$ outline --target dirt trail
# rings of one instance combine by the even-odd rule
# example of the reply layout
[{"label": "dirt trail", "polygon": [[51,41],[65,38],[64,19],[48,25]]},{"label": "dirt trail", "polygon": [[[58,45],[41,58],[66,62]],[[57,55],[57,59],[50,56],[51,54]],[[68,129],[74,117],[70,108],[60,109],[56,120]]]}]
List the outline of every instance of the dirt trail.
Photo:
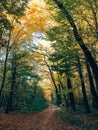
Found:
[{"label": "dirt trail", "polygon": [[67,125],[62,124],[56,115],[55,112],[58,108],[52,107],[49,108],[39,113],[33,114],[20,115],[6,114],[8,115],[4,114],[0,114],[0,130],[77,130],[71,126],[66,124]]}]

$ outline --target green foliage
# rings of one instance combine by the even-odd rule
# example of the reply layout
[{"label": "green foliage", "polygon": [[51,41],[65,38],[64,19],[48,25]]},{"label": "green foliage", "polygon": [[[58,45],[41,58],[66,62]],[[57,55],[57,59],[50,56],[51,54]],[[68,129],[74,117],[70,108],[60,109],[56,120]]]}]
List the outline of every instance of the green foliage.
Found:
[{"label": "green foliage", "polygon": [[[54,64],[52,65],[51,66],[54,71],[58,71],[61,75],[64,74],[66,74],[68,76],[72,76],[72,74],[74,70],[76,63],[76,59],[77,51],[78,51],[75,47],[75,42],[73,38],[74,37],[69,37],[71,36],[66,33],[66,29],[62,28],[64,27],[63,25],[61,26],[52,28],[51,30],[47,32],[48,38],[50,40],[54,43],[51,44],[51,46],[54,50],[55,51],[51,54],[50,55],[49,60]],[[65,36],[66,35],[68,36]],[[57,40],[54,40],[55,39]]]},{"label": "green foliage", "polygon": [[13,29],[13,25],[12,24],[9,20],[10,19],[6,16],[8,15],[12,17],[12,19],[16,20],[16,22],[18,22],[18,18],[22,16],[24,12],[26,5],[27,1],[25,0],[19,1],[21,0],[1,0],[0,3],[0,45],[1,47],[6,45],[6,41],[7,42],[3,37],[5,36],[6,33],[7,35],[8,31]]},{"label": "green foliage", "polygon": [[0,3],[0,10],[1,12],[6,11],[6,13],[11,14],[15,14],[13,15],[19,16],[23,14],[23,11],[25,6],[27,2],[26,0],[22,0],[20,3],[20,0],[1,0]]},{"label": "green foliage", "polygon": [[44,94],[41,88],[38,86],[37,85],[35,86],[32,85],[31,87],[29,86],[30,87],[25,87],[23,91],[23,89],[17,91],[15,94],[13,107],[14,111],[23,112],[21,113],[29,112],[40,111],[48,107],[48,105],[45,99]]},{"label": "green foliage", "polygon": [[[35,49],[36,48],[31,49],[31,47],[34,45],[30,45],[28,49],[28,42],[24,41],[19,44],[15,45],[13,45],[13,47],[10,51],[10,52],[8,59],[7,68],[7,73],[6,77],[5,86],[2,95],[3,102],[2,100],[2,106],[3,110],[8,108],[9,109],[8,111],[28,112],[36,111],[40,111],[48,107],[48,105],[45,99],[44,93],[38,84],[41,79],[37,72],[36,71],[36,57],[33,57],[33,53]],[[2,67],[4,66],[0,66],[1,67],[0,71],[0,75],[2,72]],[[11,104],[8,104],[9,101],[12,100]],[[1,59],[2,64],[5,61]],[[2,82],[2,78],[1,77],[1,81],[0,84]],[[2,57],[4,54],[3,52]]]}]

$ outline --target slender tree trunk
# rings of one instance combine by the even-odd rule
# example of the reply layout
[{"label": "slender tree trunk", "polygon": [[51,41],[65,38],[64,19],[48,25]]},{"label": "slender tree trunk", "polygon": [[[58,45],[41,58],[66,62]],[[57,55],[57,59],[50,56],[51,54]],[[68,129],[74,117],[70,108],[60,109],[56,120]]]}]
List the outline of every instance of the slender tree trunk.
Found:
[{"label": "slender tree trunk", "polygon": [[10,49],[9,44],[10,44],[11,36],[11,30],[9,33],[9,39],[7,43],[6,53],[5,57],[4,66],[3,77],[0,90],[0,100],[1,98],[2,90],[3,90],[5,82],[6,77],[7,63],[9,53]]},{"label": "slender tree trunk", "polygon": [[2,82],[0,90],[0,96],[1,96],[3,88],[4,88],[4,86],[6,75],[7,63],[8,55],[9,53],[8,48],[7,46],[6,55],[6,56],[4,64],[4,69]]},{"label": "slender tree trunk", "polygon": [[45,58],[45,54],[44,56],[44,61],[46,65],[48,68],[50,75],[52,81],[55,88],[56,96],[57,101],[57,105],[60,106],[60,102],[59,101],[61,97],[60,97],[57,85],[56,86],[55,80],[53,76],[53,74],[50,67],[47,62]]},{"label": "slender tree trunk", "polygon": [[11,89],[9,95],[9,97],[7,101],[7,106],[5,112],[6,113],[8,113],[13,110],[13,106],[12,108],[13,102],[13,98],[14,92],[16,81],[16,69],[15,56],[12,60],[12,80]]},{"label": "slender tree trunk", "polygon": [[58,87],[58,91],[59,97],[58,95],[59,99],[59,107],[62,103],[62,99],[61,88],[61,84],[59,84]]},{"label": "slender tree trunk", "polygon": [[62,11],[69,22],[71,26],[73,29],[73,33],[76,39],[84,53],[92,69],[93,74],[95,79],[95,81],[97,85],[97,90],[98,88],[98,68],[96,63],[91,53],[84,43],[84,42],[78,31],[78,30],[73,19],[69,13],[66,8],[63,4],[64,3],[62,3],[58,0],[53,0],[57,5],[60,10],[62,10]]},{"label": "slender tree trunk", "polygon": [[4,64],[3,77],[0,90],[0,109],[2,106],[2,100],[3,102],[2,97],[2,93],[5,83],[6,75],[7,67],[7,63],[9,52],[9,47],[10,41],[8,41],[7,48],[6,47],[6,52]]},{"label": "slender tree trunk", "polygon": [[[66,105],[66,106],[67,111],[69,107],[69,103],[65,94],[63,93],[64,100]],[[63,91],[65,91],[65,89],[61,81],[59,79],[60,85]]]},{"label": "slender tree trunk", "polygon": [[90,113],[90,109],[87,97],[85,86],[84,80],[82,72],[81,64],[79,56],[77,56],[78,68],[80,78],[82,89],[83,99],[85,108],[87,113]]},{"label": "slender tree trunk", "polygon": [[70,78],[67,78],[67,82],[68,90],[72,92],[69,92],[70,104],[72,109],[75,110],[76,110],[75,103],[74,95],[73,94],[72,90],[72,86]]},{"label": "slender tree trunk", "polygon": [[88,75],[90,87],[90,91],[92,96],[93,102],[93,106],[96,108],[98,108],[98,97],[95,87],[92,75],[89,64],[88,63],[86,59],[85,58],[86,62],[86,67]]}]

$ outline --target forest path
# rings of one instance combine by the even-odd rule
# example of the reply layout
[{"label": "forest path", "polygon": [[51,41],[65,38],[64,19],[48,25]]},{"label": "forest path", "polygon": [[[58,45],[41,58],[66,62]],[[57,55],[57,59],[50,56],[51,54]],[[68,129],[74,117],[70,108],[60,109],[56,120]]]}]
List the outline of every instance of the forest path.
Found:
[{"label": "forest path", "polygon": [[61,124],[61,122],[57,116],[55,112],[55,111],[60,108],[53,107],[49,107],[49,108],[41,112],[33,114],[17,114],[19,115],[15,114],[0,114],[0,130],[77,130],[71,126],[66,124],[65,126],[62,122]]}]

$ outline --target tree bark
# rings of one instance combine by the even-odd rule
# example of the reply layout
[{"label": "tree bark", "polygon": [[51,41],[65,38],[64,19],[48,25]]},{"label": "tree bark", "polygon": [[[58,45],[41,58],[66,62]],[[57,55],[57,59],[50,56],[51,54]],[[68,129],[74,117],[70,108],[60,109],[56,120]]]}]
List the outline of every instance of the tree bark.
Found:
[{"label": "tree bark", "polygon": [[11,31],[10,29],[9,35],[9,39],[7,43],[6,53],[5,57],[4,66],[3,77],[0,90],[0,99],[1,101],[1,97],[2,91],[4,87],[6,77],[7,63],[9,53],[10,49],[10,45],[9,47],[10,43],[11,37]]},{"label": "tree bark", "polygon": [[82,90],[83,98],[84,105],[87,113],[90,113],[90,109],[88,101],[85,87],[84,78],[83,77],[81,64],[79,56],[77,56],[77,58],[78,70],[80,78]]},{"label": "tree bark", "polygon": [[16,68],[15,57],[13,55],[12,64],[12,81],[11,88],[7,102],[7,106],[5,112],[6,113],[8,113],[13,110],[13,106],[12,108],[13,102],[13,98],[14,92],[16,81]]},{"label": "tree bark", "polygon": [[98,108],[98,97],[95,87],[92,75],[89,64],[88,63],[86,59],[85,58],[87,72],[88,74],[89,82],[90,86],[90,90],[92,97],[93,101],[92,99],[93,102],[93,106],[94,108]]},{"label": "tree bark", "polygon": [[50,75],[52,81],[55,88],[56,96],[57,101],[57,105],[60,106],[60,100],[61,98],[59,94],[58,88],[55,82],[55,80],[53,76],[53,74],[50,67],[47,62],[45,58],[45,54],[44,57],[44,61],[45,63],[48,68]]},{"label": "tree bark", "polygon": [[[75,101],[73,93],[74,92],[69,92],[69,96],[71,108],[74,110],[76,110],[75,103]],[[67,82],[68,90],[70,91],[71,90],[72,91],[72,86],[70,78],[67,78]]]},{"label": "tree bark", "polygon": [[[69,103],[67,99],[65,94],[63,93],[64,100],[65,102],[66,108],[68,111],[69,105]],[[65,91],[65,89],[61,81],[59,79],[60,85],[63,91]]]},{"label": "tree bark", "polygon": [[4,64],[4,69],[2,82],[0,90],[0,96],[1,96],[3,88],[4,88],[4,86],[6,75],[7,63],[8,55],[9,53],[8,48],[7,46],[6,55],[6,56]]},{"label": "tree bark", "polygon": [[7,62],[10,49],[9,45],[10,43],[10,35],[12,34],[9,34],[9,40],[7,44],[6,52],[4,64],[3,77],[0,90],[0,109],[2,106],[2,100],[3,102],[2,97],[2,93],[5,83],[6,76],[7,66]]}]

